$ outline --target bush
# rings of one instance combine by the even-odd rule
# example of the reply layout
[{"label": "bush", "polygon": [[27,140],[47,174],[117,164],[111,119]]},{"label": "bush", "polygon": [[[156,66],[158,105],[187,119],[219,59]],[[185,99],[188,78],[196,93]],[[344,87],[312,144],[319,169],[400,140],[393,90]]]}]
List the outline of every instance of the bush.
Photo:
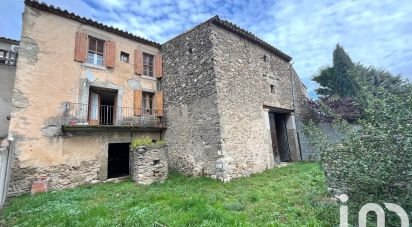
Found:
[{"label": "bush", "polygon": [[165,146],[165,142],[163,140],[155,141],[149,137],[145,136],[145,137],[138,138],[132,141],[131,146],[132,149],[135,149],[141,146],[144,146],[152,148]]},{"label": "bush", "polygon": [[[405,84],[404,87],[408,92],[397,94],[382,88],[372,88],[368,86],[361,86],[360,94],[365,106],[363,119],[358,122],[363,127],[359,130],[349,129],[344,121],[337,117],[333,124],[346,134],[339,143],[331,143],[312,122],[305,126],[310,139],[319,152],[322,164],[326,174],[328,185],[339,193],[348,194],[350,210],[357,213],[361,206],[369,202],[377,203],[382,205],[384,202],[395,203],[403,207],[407,212],[412,210],[412,105],[412,90],[410,84]],[[399,220],[395,214],[386,219],[389,226],[400,226]],[[353,213],[352,218],[355,218]]]}]

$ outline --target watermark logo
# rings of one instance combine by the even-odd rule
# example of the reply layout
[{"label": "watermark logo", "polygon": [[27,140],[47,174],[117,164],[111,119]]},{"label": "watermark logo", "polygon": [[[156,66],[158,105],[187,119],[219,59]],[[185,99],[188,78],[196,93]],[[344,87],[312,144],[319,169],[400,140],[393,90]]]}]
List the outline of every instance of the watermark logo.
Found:
[{"label": "watermark logo", "polygon": [[[359,227],[367,227],[367,214],[370,212],[375,212],[377,219],[377,227],[385,227],[385,212],[383,208],[379,205],[375,203],[367,203],[360,209],[358,219],[358,223]],[[390,203],[384,203],[385,208],[390,211],[396,213],[399,217],[401,221],[401,227],[409,227],[409,219],[407,214],[405,210],[400,206],[396,204]],[[340,227],[348,227],[348,206],[344,204],[350,199],[346,194],[342,194],[337,198],[343,203],[340,207]]]}]

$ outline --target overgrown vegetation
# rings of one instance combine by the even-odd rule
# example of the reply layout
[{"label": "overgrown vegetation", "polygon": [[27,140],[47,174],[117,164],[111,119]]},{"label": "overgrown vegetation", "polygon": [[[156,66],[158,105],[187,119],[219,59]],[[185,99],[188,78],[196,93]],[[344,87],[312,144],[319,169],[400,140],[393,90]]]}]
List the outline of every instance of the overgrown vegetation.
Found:
[{"label": "overgrown vegetation", "polygon": [[155,141],[151,138],[147,136],[139,138],[133,140],[130,146],[131,146],[132,149],[135,149],[141,146],[145,146],[151,148],[153,148],[165,146],[166,143],[163,140]]},{"label": "overgrown vegetation", "polygon": [[[360,130],[355,130],[347,125],[346,121],[341,118],[340,114],[324,105],[323,101],[319,102],[322,108],[321,115],[332,116],[333,124],[343,134],[342,141],[335,143],[331,142],[313,123],[307,125],[306,130],[313,144],[320,153],[321,161],[326,173],[328,185],[341,193],[349,194],[349,204],[351,208],[353,221],[356,221],[356,214],[363,205],[369,202],[384,204],[384,202],[395,203],[402,206],[406,211],[412,211],[412,85],[380,70],[376,70],[372,67],[367,69],[358,66],[347,70],[347,75],[353,79],[351,89],[355,86],[356,90],[352,92],[354,99],[362,108],[363,115],[359,122],[361,126]],[[387,216],[387,222],[389,226],[400,226],[399,218],[392,214]]]},{"label": "overgrown vegetation", "polygon": [[78,188],[42,194],[34,196],[27,195],[11,199],[0,215],[0,225],[13,226],[152,226],[156,223],[168,226],[332,226],[337,224],[339,215],[337,204],[329,199],[325,185],[324,175],[318,163],[296,163],[285,167],[274,169],[246,178],[236,179],[228,183],[224,183],[204,177],[191,178],[173,173],[166,182],[147,186],[137,185],[133,182],[112,183],[84,186]]},{"label": "overgrown vegetation", "polygon": [[[316,91],[319,96],[319,100],[310,102],[310,105],[313,110],[313,119],[320,121],[330,122],[333,117],[322,115],[322,104],[332,110],[346,120],[354,122],[363,117],[363,113],[367,104],[364,99],[364,95],[360,93],[362,89],[360,86],[366,86],[373,90],[381,88],[393,94],[405,94],[404,85],[408,83],[406,80],[402,79],[400,75],[394,75],[384,70],[378,69],[372,66],[366,66],[359,63],[353,63],[350,57],[338,43],[333,53],[333,65],[320,70],[319,74],[314,77],[313,81],[317,82],[320,86]],[[363,85],[358,82],[361,80]]]}]

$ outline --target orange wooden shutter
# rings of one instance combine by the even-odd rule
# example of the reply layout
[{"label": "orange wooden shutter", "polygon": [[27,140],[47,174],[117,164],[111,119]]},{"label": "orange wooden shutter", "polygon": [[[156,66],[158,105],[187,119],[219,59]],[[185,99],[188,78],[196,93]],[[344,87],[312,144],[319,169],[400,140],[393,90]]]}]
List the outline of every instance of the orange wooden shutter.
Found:
[{"label": "orange wooden shutter", "polygon": [[136,74],[141,75],[143,74],[143,53],[139,49],[135,49],[134,54],[134,70]]},{"label": "orange wooden shutter", "polygon": [[155,93],[156,107],[156,116],[158,117],[162,117],[163,115],[163,91],[158,91]]},{"label": "orange wooden shutter", "polygon": [[87,36],[85,33],[81,32],[77,32],[76,34],[75,41],[75,54],[74,59],[75,61],[84,62],[86,61],[87,43]]},{"label": "orange wooden shutter", "polygon": [[136,116],[140,116],[142,112],[142,90],[135,90],[134,93],[134,115]]},{"label": "orange wooden shutter", "polygon": [[162,56],[161,54],[157,54],[155,57],[155,74],[156,78],[162,78],[163,73],[162,70]]},{"label": "orange wooden shutter", "polygon": [[115,66],[115,61],[116,53],[115,42],[113,41],[109,41],[109,40],[105,42],[105,66],[110,68],[114,68]]}]

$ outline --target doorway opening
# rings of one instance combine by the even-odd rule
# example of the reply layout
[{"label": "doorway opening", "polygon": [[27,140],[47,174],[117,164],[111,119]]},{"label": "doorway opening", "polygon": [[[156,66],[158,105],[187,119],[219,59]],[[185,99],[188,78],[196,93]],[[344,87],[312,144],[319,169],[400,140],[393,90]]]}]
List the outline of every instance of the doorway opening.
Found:
[{"label": "doorway opening", "polygon": [[107,177],[110,178],[115,178],[120,177],[127,176],[130,174],[129,167],[129,149],[130,143],[110,143],[108,146],[108,166]]},{"label": "doorway opening", "polygon": [[94,125],[112,125],[115,123],[116,115],[116,110],[117,90],[99,88],[91,87],[89,95],[89,124]]},{"label": "doorway opening", "polygon": [[286,120],[287,114],[283,113],[269,112],[269,118],[270,128],[274,158],[276,162],[287,162],[291,161],[291,160],[288,137],[287,133]]}]

